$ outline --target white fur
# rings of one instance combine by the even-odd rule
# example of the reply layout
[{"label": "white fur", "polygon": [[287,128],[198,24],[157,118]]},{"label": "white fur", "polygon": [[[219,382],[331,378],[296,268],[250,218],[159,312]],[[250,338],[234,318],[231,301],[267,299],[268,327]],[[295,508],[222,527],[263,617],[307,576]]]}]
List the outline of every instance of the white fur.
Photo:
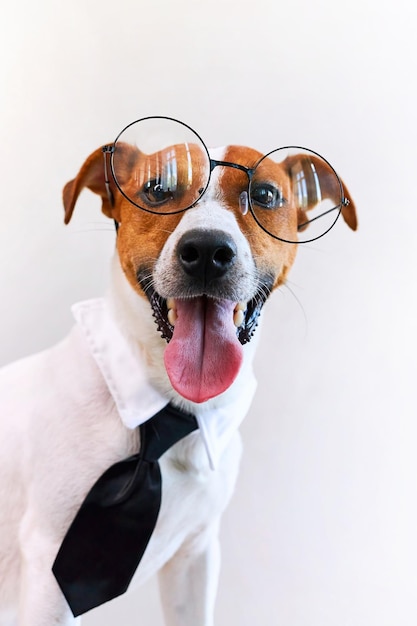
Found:
[{"label": "white fur", "polygon": [[154,285],[157,292],[164,297],[176,297],[176,284],[178,272],[175,261],[175,252],[177,244],[182,235],[192,228],[208,232],[220,228],[232,236],[237,247],[236,261],[233,270],[233,287],[229,286],[229,299],[237,301],[249,301],[255,294],[257,288],[256,277],[256,270],[249,245],[239,228],[234,215],[218,203],[207,202],[203,201],[199,205],[186,212],[179,225],[169,237],[155,266],[154,275]]},{"label": "white fur", "polygon": [[[67,338],[53,348],[17,362],[0,370],[0,472],[0,626],[72,626],[76,623],[51,573],[51,566],[63,536],[86,493],[99,475],[113,463],[137,451],[139,444],[137,430],[130,430],[123,425],[112,397],[90,353],[79,327],[75,327]],[[175,446],[161,458],[164,488],[162,508],[155,531],[134,579],[137,585],[158,571],[167,626],[212,626],[219,562],[218,531],[219,519],[231,496],[237,475],[241,447],[238,433],[234,432],[220,456],[215,472],[210,469],[202,439],[193,435]],[[116,256],[112,272],[112,286],[109,298],[115,318],[133,348],[145,352],[152,382],[167,398],[192,410],[198,407],[180,398],[171,388],[163,364],[164,342],[157,333],[148,302],[136,294],[127,282]],[[204,203],[206,210],[194,209],[185,214],[176,232],[170,237],[157,265],[156,282],[162,286],[164,270],[168,270],[172,255],[172,246],[184,230],[201,223],[206,227],[222,224],[236,238],[239,254],[237,269],[242,299],[251,297],[255,270],[249,247],[231,214],[207,197]],[[255,340],[244,347],[245,361],[237,380],[227,392],[197,409],[201,411],[220,406],[239,396],[247,383],[255,345]]]}]

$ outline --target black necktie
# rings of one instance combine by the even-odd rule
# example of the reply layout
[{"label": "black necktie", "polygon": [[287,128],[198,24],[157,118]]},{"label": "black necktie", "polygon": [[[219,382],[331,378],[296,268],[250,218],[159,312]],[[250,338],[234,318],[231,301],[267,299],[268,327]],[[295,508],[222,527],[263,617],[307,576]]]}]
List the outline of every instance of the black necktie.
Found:
[{"label": "black necktie", "polygon": [[122,594],[126,591],[144,553],[157,521],[161,500],[161,476],[158,458],[173,445],[198,427],[195,417],[184,413],[169,404],[140,427],[141,444],[140,452],[110,467],[98,480],[87,495],[63,540],[52,569],[56,579],[74,615],[77,616]]}]

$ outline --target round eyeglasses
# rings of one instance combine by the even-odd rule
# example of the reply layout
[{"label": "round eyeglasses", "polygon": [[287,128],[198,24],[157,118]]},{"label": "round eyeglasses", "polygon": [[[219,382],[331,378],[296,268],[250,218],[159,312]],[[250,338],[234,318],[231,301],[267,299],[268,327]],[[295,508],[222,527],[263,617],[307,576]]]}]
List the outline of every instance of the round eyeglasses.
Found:
[{"label": "round eyeglasses", "polygon": [[233,186],[229,193],[234,194],[232,205],[238,205],[243,215],[250,213],[261,228],[273,238],[289,243],[307,243],[322,237],[335,225],[342,208],[350,202],[344,197],[343,186],[336,172],[329,162],[316,152],[299,146],[289,146],[276,149],[261,157],[254,151],[253,163],[238,163],[213,159],[201,137],[186,124],[172,118],[157,116],[140,119],[130,124],[121,131],[112,145],[103,147],[105,162],[105,178],[108,183],[106,154],[110,154],[110,167],[115,184],[124,197],[140,209],[157,215],[169,215],[183,212],[193,207],[201,200],[208,188],[213,170],[219,166],[232,168],[244,174],[234,177]]}]

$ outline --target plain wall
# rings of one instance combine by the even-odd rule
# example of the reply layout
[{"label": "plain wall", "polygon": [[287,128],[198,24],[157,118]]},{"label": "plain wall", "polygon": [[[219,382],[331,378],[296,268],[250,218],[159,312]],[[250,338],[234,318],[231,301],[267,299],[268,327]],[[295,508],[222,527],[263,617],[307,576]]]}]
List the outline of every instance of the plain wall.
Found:
[{"label": "plain wall", "polygon": [[[329,0],[280,2],[276,0],[144,1],[73,0],[69,2],[16,0],[2,5],[0,25],[1,222],[0,231],[0,364],[48,346],[64,335],[72,324],[69,308],[72,302],[104,293],[115,236],[112,224],[100,215],[98,198],[83,192],[72,225],[64,228],[61,190],[92,150],[113,139],[126,124],[145,115],[170,115],[195,127],[209,146],[240,143],[266,151],[285,144],[305,145],[326,156],[342,176],[356,201],[361,228],[353,234],[341,220],[327,237],[300,248],[288,285],[269,302],[256,367],[260,390],[242,429],[245,453],[236,494],[224,518],[222,530],[223,560],[216,623],[244,626],[394,626],[417,623],[416,390],[416,156],[416,3],[403,1],[352,0],[344,3]],[[86,626],[114,624],[152,626],[162,625],[155,582],[87,615]]]}]

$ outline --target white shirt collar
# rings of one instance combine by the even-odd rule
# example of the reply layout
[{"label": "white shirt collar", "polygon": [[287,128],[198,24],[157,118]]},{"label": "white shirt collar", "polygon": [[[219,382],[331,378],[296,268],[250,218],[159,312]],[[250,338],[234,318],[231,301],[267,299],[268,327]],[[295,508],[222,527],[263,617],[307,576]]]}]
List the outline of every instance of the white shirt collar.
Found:
[{"label": "white shirt collar", "polygon": [[[99,298],[76,303],[72,308],[73,315],[84,335],[91,353],[111,393],[123,424],[129,429],[133,429],[149,419],[164,407],[169,401],[148,380],[145,362],[140,353],[134,354],[111,315],[105,299]],[[223,406],[207,409],[203,404],[194,412],[199,425],[199,429],[208,455],[210,466],[214,469],[222,452],[239,426],[248,410],[256,389],[256,381],[251,369],[248,378],[242,386],[242,392]]]}]

